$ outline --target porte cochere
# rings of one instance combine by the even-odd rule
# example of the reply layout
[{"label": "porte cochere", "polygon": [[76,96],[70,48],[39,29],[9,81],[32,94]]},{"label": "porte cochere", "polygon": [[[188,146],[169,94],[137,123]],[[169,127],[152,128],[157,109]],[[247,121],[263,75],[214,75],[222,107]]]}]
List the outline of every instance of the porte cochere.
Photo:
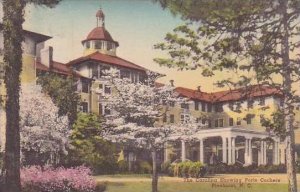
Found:
[{"label": "porte cochere", "polygon": [[196,141],[185,141],[170,143],[166,144],[164,151],[164,162],[168,161],[172,162],[176,160],[187,161],[185,160],[199,161],[205,164],[215,164],[221,162],[228,164],[228,165],[238,163],[245,166],[253,164],[261,165],[272,164],[276,165],[281,164],[285,164],[285,149],[279,138],[276,136],[266,132],[262,132],[253,130],[231,127],[229,128],[205,129],[200,131],[196,136]]}]

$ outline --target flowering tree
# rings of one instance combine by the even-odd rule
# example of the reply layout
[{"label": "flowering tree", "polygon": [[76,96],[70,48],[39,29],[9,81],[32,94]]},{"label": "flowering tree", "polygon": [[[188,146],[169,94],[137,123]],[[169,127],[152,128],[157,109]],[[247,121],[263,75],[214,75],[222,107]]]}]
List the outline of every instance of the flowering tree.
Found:
[{"label": "flowering tree", "polygon": [[105,130],[104,137],[115,142],[123,142],[132,144],[151,151],[152,155],[153,170],[152,179],[152,191],[157,192],[158,177],[156,167],[157,155],[157,151],[163,148],[166,142],[181,139],[190,139],[194,137],[199,128],[192,119],[191,120],[180,125],[168,125],[160,123],[159,121],[168,110],[171,103],[174,102],[189,102],[179,97],[174,91],[174,87],[170,85],[161,85],[157,86],[154,82],[157,76],[153,73],[149,73],[147,83],[132,83],[130,79],[120,79],[116,73],[110,70],[107,80],[112,85],[113,93],[112,95],[106,98],[107,106],[111,108],[112,112],[111,116],[107,117],[108,128]]},{"label": "flowering tree", "polygon": [[52,160],[53,156],[58,154],[67,153],[66,148],[68,144],[69,130],[68,124],[69,124],[67,116],[58,116],[58,108],[55,106],[50,97],[41,92],[41,88],[38,86],[33,86],[31,85],[22,87],[22,92],[20,98],[20,117],[21,139],[21,150],[26,153],[26,152],[30,152],[35,154],[39,156],[45,156],[51,160]]}]

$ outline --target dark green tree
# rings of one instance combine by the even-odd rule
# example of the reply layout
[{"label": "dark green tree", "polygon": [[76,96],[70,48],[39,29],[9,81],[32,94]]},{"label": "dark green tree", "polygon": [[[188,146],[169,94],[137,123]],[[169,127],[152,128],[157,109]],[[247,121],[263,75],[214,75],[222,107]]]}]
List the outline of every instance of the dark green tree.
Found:
[{"label": "dark green tree", "polygon": [[22,25],[24,21],[24,9],[27,3],[32,3],[49,6],[53,6],[61,0],[3,0],[3,25],[4,47],[3,53],[5,65],[5,84],[7,97],[5,101],[6,117],[6,142],[5,147],[4,168],[5,192],[14,192],[21,191],[20,180],[20,133],[19,122],[20,118],[19,113],[19,100],[20,80],[20,76],[22,69],[22,49],[21,45],[23,40],[23,30]]},{"label": "dark green tree", "polygon": [[117,157],[116,150],[115,146],[101,137],[103,120],[98,115],[91,113],[79,113],[78,117],[73,126],[70,141],[73,147],[69,150],[69,154],[66,158],[68,162],[65,162],[70,166],[80,165],[84,164],[92,168],[95,173],[113,173],[117,166]]},{"label": "dark green tree", "polygon": [[[165,38],[165,42],[156,45],[156,48],[165,51],[169,54],[169,58],[158,58],[154,60],[161,65],[183,69],[194,69],[199,68],[203,76],[210,76],[214,75],[215,71],[231,70],[241,74],[239,80],[225,79],[219,83],[219,85],[246,86],[252,83],[258,83],[279,89],[283,95],[284,100],[283,113],[285,130],[287,166],[287,170],[289,185],[289,191],[296,192],[297,190],[295,156],[294,115],[293,111],[295,103],[299,102],[299,98],[295,93],[294,87],[298,86],[300,75],[299,69],[300,65],[298,52],[300,43],[299,39],[300,33],[299,17],[300,11],[300,0],[294,0],[208,0],[158,0],[163,7],[168,9],[175,14],[180,14],[187,23],[174,29],[173,33],[168,33]],[[251,76],[242,75],[242,71],[250,72]],[[278,82],[273,80],[275,76],[280,77]]]},{"label": "dark green tree", "polygon": [[51,97],[53,101],[59,109],[59,115],[67,115],[69,119],[70,125],[72,125],[75,121],[77,117],[77,107],[80,101],[80,97],[76,91],[75,87],[76,81],[77,80],[72,77],[67,77],[52,73],[44,73],[46,74],[41,74],[38,78],[38,79],[37,83],[41,85],[43,90],[44,91]]}]

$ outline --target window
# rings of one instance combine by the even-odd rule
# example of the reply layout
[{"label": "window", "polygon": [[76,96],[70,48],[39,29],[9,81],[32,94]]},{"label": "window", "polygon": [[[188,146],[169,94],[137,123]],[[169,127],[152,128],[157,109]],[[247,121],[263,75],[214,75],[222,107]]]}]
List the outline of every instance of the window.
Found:
[{"label": "window", "polygon": [[201,119],[202,118],[196,118],[196,123],[200,123]]},{"label": "window", "polygon": [[212,104],[208,103],[207,106],[207,112],[212,112]]},{"label": "window", "polygon": [[167,115],[165,113],[163,116],[163,121],[164,123],[167,122]]},{"label": "window", "polygon": [[209,118],[208,123],[208,128],[211,128],[212,126],[211,120]]},{"label": "window", "polygon": [[194,101],[195,109],[197,112],[199,109],[199,102],[198,101]]},{"label": "window", "polygon": [[215,107],[215,112],[223,112],[223,104],[216,104]]},{"label": "window", "polygon": [[249,108],[253,108],[254,101],[252,100],[248,100],[247,103],[247,107]]},{"label": "window", "polygon": [[84,44],[86,44],[86,48],[88,48],[89,50],[90,46],[90,41],[88,41]]},{"label": "window", "polygon": [[240,125],[241,125],[241,118],[237,118],[237,123],[235,124]]},{"label": "window", "polygon": [[259,105],[264,106],[265,104],[265,98],[260,98],[259,101]]},{"label": "window", "polygon": [[188,114],[181,114],[181,123],[187,123],[189,121],[189,117],[190,118]]},{"label": "window", "polygon": [[169,103],[170,107],[174,107],[175,106],[175,102],[174,101],[170,101]]},{"label": "window", "polygon": [[219,127],[219,122],[217,118],[215,121],[215,127]]},{"label": "window", "polygon": [[187,103],[181,103],[181,108],[184,109],[189,109],[189,104]]},{"label": "window", "polygon": [[233,102],[229,102],[229,104],[228,105],[230,110],[234,110],[234,103]]},{"label": "window", "polygon": [[224,125],[223,119],[219,119],[219,127],[223,127]]},{"label": "window", "polygon": [[121,79],[128,78],[129,80],[130,76],[130,72],[127,70],[121,70],[120,73],[120,77]]},{"label": "window", "polygon": [[102,49],[102,42],[100,40],[96,40],[95,43],[95,49]]},{"label": "window", "polygon": [[111,87],[107,85],[105,85],[104,88],[104,93],[107,94],[111,94]]},{"label": "window", "polygon": [[202,119],[202,124],[205,125],[206,123],[206,119]]},{"label": "window", "polygon": [[82,92],[85,93],[89,93],[89,85],[88,81],[83,80],[81,83],[82,83]]},{"label": "window", "polygon": [[99,115],[103,115],[103,107],[101,103],[99,103]]},{"label": "window", "polygon": [[108,42],[107,43],[107,50],[110,51],[111,50],[113,46],[112,47],[112,43]]},{"label": "window", "polygon": [[251,115],[247,115],[246,118],[247,124],[251,124],[252,119]]},{"label": "window", "polygon": [[234,125],[234,121],[233,118],[229,118],[229,126],[233,126]]},{"label": "window", "polygon": [[80,106],[81,109],[80,110],[85,113],[88,113],[88,102],[81,102],[81,106],[80,104],[81,108]]},{"label": "window", "polygon": [[170,123],[174,123],[175,122],[174,117],[174,115],[172,114],[170,114]]},{"label": "window", "polygon": [[92,76],[92,78],[98,78],[98,65],[95,64],[91,66]]},{"label": "window", "polygon": [[201,104],[201,108],[202,112],[205,112],[206,110],[206,103],[202,102]]}]

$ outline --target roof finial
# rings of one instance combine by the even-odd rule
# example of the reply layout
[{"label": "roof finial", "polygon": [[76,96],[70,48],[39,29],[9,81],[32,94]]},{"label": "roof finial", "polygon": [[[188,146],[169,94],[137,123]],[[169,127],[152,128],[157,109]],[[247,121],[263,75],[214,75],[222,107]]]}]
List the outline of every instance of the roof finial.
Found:
[{"label": "roof finial", "polygon": [[102,27],[106,26],[105,25],[105,15],[102,10],[102,6],[100,1],[100,7],[96,14],[97,22],[97,27],[101,26]]}]

